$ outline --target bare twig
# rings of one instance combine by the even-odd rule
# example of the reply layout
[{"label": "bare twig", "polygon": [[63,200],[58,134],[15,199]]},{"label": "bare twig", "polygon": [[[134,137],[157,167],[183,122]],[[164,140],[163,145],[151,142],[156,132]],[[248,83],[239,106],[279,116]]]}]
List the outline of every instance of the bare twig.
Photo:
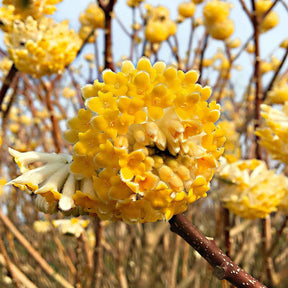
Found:
[{"label": "bare twig", "polygon": [[202,75],[203,77],[202,73],[203,67],[203,62],[205,51],[207,47],[209,35],[206,31],[206,33],[202,49],[200,58],[199,71],[200,75],[198,81],[201,85]]},{"label": "bare twig", "polygon": [[5,216],[3,212],[0,210],[0,218],[3,223],[11,232],[18,240],[24,247],[28,252],[38,263],[45,272],[49,275],[64,288],[73,288],[73,286],[63,277],[54,270],[46,261],[33,247],[26,239],[17,229],[7,216]]},{"label": "bare twig", "polygon": [[0,113],[2,110],[2,104],[4,100],[6,94],[12,83],[12,82],[18,71],[14,63],[13,63],[8,73],[3,82],[0,92]]},{"label": "bare twig", "polygon": [[179,235],[188,243],[203,257],[207,260],[214,270],[214,274],[217,278],[221,280],[225,279],[234,285],[239,288],[262,288],[267,287],[261,283],[243,270],[237,265],[215,244],[214,240],[210,240],[205,237],[183,214],[179,214],[174,216],[169,220],[170,226],[171,231]]},{"label": "bare twig", "polygon": [[16,287],[19,288],[20,288],[20,285],[17,276],[16,276],[12,267],[10,259],[7,252],[1,236],[0,234],[0,249],[2,254],[3,254],[6,264],[8,271],[9,271],[12,278]]},{"label": "bare twig", "polygon": [[[26,276],[26,275],[21,272],[22,271],[18,269],[16,265],[15,265],[11,262],[10,261],[11,269],[17,278],[21,283],[24,287],[29,288],[37,288]],[[1,253],[0,256],[0,264],[6,266],[4,265],[8,265],[7,264],[3,255]]]},{"label": "bare twig", "polygon": [[268,92],[272,89],[275,82],[280,72],[280,71],[284,64],[287,58],[288,54],[288,48],[287,48],[285,53],[282,59],[280,64],[274,74],[273,77],[268,85],[268,86],[265,91],[263,95],[263,100],[265,100],[267,98],[268,94]]},{"label": "bare twig", "polygon": [[104,228],[99,218],[94,219],[94,229],[95,233],[96,243],[94,250],[93,259],[94,264],[93,268],[92,281],[91,287],[96,288],[101,287],[101,272],[103,264],[103,248],[102,241],[104,230]]}]

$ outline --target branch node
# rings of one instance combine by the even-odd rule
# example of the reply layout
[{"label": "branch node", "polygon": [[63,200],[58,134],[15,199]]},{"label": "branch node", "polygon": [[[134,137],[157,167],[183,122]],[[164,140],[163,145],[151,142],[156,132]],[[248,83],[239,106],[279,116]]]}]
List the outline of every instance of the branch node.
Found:
[{"label": "branch node", "polygon": [[225,279],[226,274],[226,270],[225,268],[227,267],[217,265],[217,266],[214,267],[213,271],[213,275],[217,277],[220,281],[221,280]]}]

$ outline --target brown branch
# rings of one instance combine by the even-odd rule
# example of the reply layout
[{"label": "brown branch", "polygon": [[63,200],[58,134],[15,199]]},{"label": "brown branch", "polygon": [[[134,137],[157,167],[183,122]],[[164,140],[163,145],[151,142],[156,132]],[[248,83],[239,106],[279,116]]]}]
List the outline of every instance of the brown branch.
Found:
[{"label": "brown branch", "polygon": [[17,277],[16,276],[11,264],[11,262],[6,249],[1,236],[0,234],[0,248],[2,255],[3,253],[4,259],[6,263],[7,268],[12,278],[14,283],[17,288],[20,288],[20,285]]},{"label": "brown branch", "polygon": [[101,280],[102,272],[101,274],[103,263],[103,250],[102,239],[104,235],[104,228],[99,218],[94,219],[94,227],[96,244],[94,249],[93,260],[94,266],[93,264],[92,281],[91,287],[96,288],[102,287],[101,286]]},{"label": "brown branch", "polygon": [[269,8],[262,16],[260,22],[263,20],[264,20],[264,19],[271,11],[278,2],[280,0],[275,0]]},{"label": "brown branch", "polygon": [[200,75],[198,81],[198,83],[202,84],[201,83],[202,78],[203,74],[202,76],[203,64],[204,54],[207,47],[209,35],[206,31],[205,39],[204,40],[203,47],[201,53],[200,59],[199,70],[198,68]]},{"label": "brown branch", "polygon": [[[251,0],[252,4],[253,12],[251,21],[253,26],[254,33],[255,55],[255,60],[254,77],[256,84],[255,98],[254,105],[255,118],[254,129],[256,130],[260,125],[261,116],[260,115],[260,106],[262,102],[263,97],[262,92],[262,83],[260,50],[259,35],[260,37],[259,24],[259,19],[256,13],[256,7],[255,0]],[[261,149],[259,143],[259,138],[260,137],[256,136],[255,141],[255,156],[257,159],[261,159]]]},{"label": "brown branch", "polygon": [[18,71],[14,63],[13,63],[10,69],[3,82],[0,92],[0,113],[2,110],[2,104],[4,100],[6,94],[11,85],[14,78]]},{"label": "brown branch", "polygon": [[191,21],[191,28],[189,37],[187,53],[186,72],[188,70],[190,59],[192,47],[193,41],[194,31],[195,27],[194,23],[194,19],[192,16]]},{"label": "brown branch", "polygon": [[286,52],[283,57],[281,62],[274,74],[273,77],[270,82],[268,86],[263,95],[263,100],[267,99],[268,93],[272,88],[280,72],[280,71],[284,64],[287,58],[288,54],[288,49],[287,47]]},{"label": "brown branch", "polygon": [[283,5],[287,12],[288,12],[288,7],[287,3],[284,2],[284,0],[280,0],[281,4]]},{"label": "brown branch", "polygon": [[216,245],[214,240],[210,240],[204,235],[182,214],[174,215],[169,221],[171,231],[179,235],[188,243],[203,257],[204,257],[213,268],[214,270],[214,274],[217,278],[221,280],[225,279],[235,286],[239,288],[262,288],[266,287],[257,280],[243,270],[237,265]]},{"label": "brown branch", "polygon": [[248,8],[247,7],[244,1],[245,0],[239,0],[241,4],[243,9],[246,13],[247,15],[250,19],[251,20],[252,19],[252,15]]},{"label": "brown branch", "polygon": [[105,5],[103,4],[101,0],[98,0],[99,7],[102,9],[105,15],[105,20],[104,33],[105,31],[104,40],[105,45],[104,58],[105,56],[104,67],[105,69],[108,68],[114,71],[113,55],[112,50],[112,28],[111,30],[112,24],[112,14],[115,3],[116,5],[116,0],[109,0],[109,2]]},{"label": "brown branch", "polygon": [[[11,267],[11,271],[12,269],[14,273],[17,278],[21,283],[24,287],[29,288],[37,288],[37,286],[30,281],[25,274],[22,273],[21,270],[18,269],[16,265],[14,265],[11,261],[10,263]],[[6,266],[7,265],[4,257],[1,253],[0,256],[0,264],[4,266]]]}]

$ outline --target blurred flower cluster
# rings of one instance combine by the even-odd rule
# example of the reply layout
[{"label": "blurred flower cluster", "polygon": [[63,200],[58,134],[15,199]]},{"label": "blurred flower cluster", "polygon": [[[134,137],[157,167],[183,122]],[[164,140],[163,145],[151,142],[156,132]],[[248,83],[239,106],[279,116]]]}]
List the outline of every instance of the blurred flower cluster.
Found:
[{"label": "blurred flower cluster", "polygon": [[208,2],[203,9],[204,24],[206,28],[208,33],[215,39],[220,40],[224,40],[230,37],[234,30],[234,24],[232,20],[228,18],[231,6],[229,3],[217,0],[213,0]]},{"label": "blurred flower cluster", "polygon": [[37,78],[45,75],[49,75],[62,72],[66,66],[70,64],[75,58],[79,50],[82,43],[77,33],[73,30],[69,30],[69,20],[58,23],[51,18],[46,17],[47,14],[53,14],[56,10],[55,5],[63,0],[50,0],[40,1],[36,0],[30,1],[26,4],[22,1],[4,0],[0,12],[1,19],[5,19],[1,22],[0,28],[5,32],[4,39],[10,58],[14,63],[16,68],[22,72],[27,73]]},{"label": "blurred flower cluster", "polygon": [[4,41],[8,49],[9,54],[16,67],[21,71],[30,74],[35,77],[40,77],[48,74],[59,73],[69,64],[73,61],[82,43],[77,34],[73,30],[69,30],[68,21],[64,21],[57,23],[51,18],[44,17],[37,21],[30,17],[22,21],[14,21],[12,29],[10,33],[6,33]]},{"label": "blurred flower cluster", "polygon": [[273,158],[281,161],[287,164],[288,162],[288,102],[286,102],[281,106],[281,110],[274,108],[271,106],[264,104],[261,105],[261,115],[265,121],[265,125],[264,125],[256,131],[256,135],[260,136],[260,144],[268,150],[272,154]]},{"label": "blurred flower cluster", "polygon": [[268,169],[264,161],[253,159],[249,160],[239,160],[231,164],[226,163],[220,166],[217,172],[217,176],[222,180],[220,188],[220,199],[225,207],[235,214],[248,219],[264,218],[272,212],[276,211],[285,194],[286,178],[283,174],[278,175],[272,170]]},{"label": "blurred flower cluster", "polygon": [[[81,29],[80,27],[79,35],[82,40],[84,40],[88,37],[89,37],[88,41],[91,42],[95,42],[96,32],[97,34],[96,29],[99,28],[104,28],[105,16],[103,10],[95,3],[90,3],[85,11],[80,14],[79,20],[81,24]],[[88,36],[90,35],[91,37]]]},{"label": "blurred flower cluster", "polygon": [[147,11],[146,14],[145,18],[147,23],[146,25],[145,32],[145,36],[147,40],[153,44],[154,43],[160,43],[167,40],[170,36],[175,34],[177,30],[177,26],[175,22],[170,19],[170,10],[163,6],[154,7],[150,4],[146,4],[145,7]]},{"label": "blurred flower cluster", "polygon": [[27,1],[17,0],[4,0],[1,2],[5,5],[9,5],[9,9],[11,9],[11,7],[14,7],[14,14],[18,15],[23,19],[28,18],[26,17],[31,16],[35,19],[39,19],[44,15],[49,15],[53,14],[56,10],[56,9],[55,5],[64,0],[31,0]]}]

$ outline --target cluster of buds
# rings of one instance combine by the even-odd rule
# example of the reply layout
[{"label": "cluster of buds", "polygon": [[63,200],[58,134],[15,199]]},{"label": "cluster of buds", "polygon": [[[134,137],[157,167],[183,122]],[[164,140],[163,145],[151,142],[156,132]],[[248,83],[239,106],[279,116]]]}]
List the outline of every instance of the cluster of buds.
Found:
[{"label": "cluster of buds", "polygon": [[88,40],[89,42],[93,42],[95,41],[96,33],[96,29],[99,28],[103,29],[105,24],[105,15],[103,11],[97,4],[98,3],[90,3],[84,12],[81,13],[79,19],[81,26],[79,33],[79,35],[82,40],[86,40],[86,39],[94,30],[94,34],[90,36]]},{"label": "cluster of buds", "polygon": [[215,39],[220,40],[226,40],[231,36],[234,31],[234,24],[232,20],[228,18],[229,16],[230,8],[231,8],[229,3],[217,0],[214,0],[207,3],[203,9],[204,23],[208,33]]},{"label": "cluster of buds", "polygon": [[[223,130],[215,125],[220,115],[220,106],[214,102],[206,103],[211,93],[211,88],[197,85],[198,72],[192,71],[185,73],[171,66],[167,66],[162,62],[157,62],[152,66],[148,58],[141,58],[136,67],[129,61],[124,61],[120,72],[116,73],[109,70],[103,72],[103,84],[97,81],[82,88],[82,92],[87,110],[81,109],[77,116],[68,121],[69,128],[63,135],[64,139],[73,145],[73,156],[60,154],[44,154],[33,152],[20,153],[10,149],[23,174],[9,183],[37,195],[46,211],[54,212],[57,208],[67,214],[87,213],[96,214],[102,219],[115,221],[122,220],[129,222],[153,222],[159,220],[169,220],[173,215],[186,211],[187,205],[206,195],[209,188],[209,183],[218,165],[218,160],[223,152],[222,146],[225,140]],[[44,165],[37,168],[30,165],[41,161]]]},{"label": "cluster of buds", "polygon": [[146,19],[147,23],[145,30],[145,36],[147,40],[153,44],[154,43],[160,43],[167,40],[168,38],[176,33],[177,27],[175,22],[171,20],[169,16],[170,16],[169,10],[165,7],[161,6],[155,7],[152,6],[147,4],[145,7],[146,7],[147,11]]}]

